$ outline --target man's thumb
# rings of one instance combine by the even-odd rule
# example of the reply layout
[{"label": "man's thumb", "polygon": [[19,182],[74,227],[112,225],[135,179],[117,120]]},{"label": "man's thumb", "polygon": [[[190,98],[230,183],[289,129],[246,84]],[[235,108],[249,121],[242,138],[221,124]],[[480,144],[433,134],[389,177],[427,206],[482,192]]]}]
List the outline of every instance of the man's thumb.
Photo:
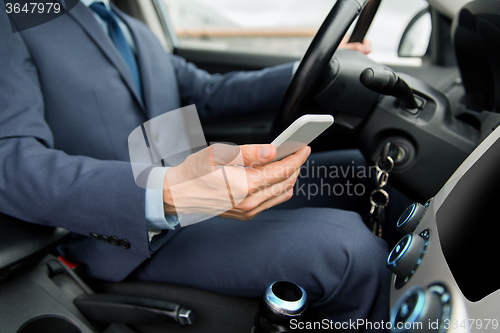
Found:
[{"label": "man's thumb", "polygon": [[266,164],[270,162],[275,158],[276,154],[276,148],[270,144],[265,144],[261,145],[247,145],[241,146],[241,151],[245,165],[248,166]]}]

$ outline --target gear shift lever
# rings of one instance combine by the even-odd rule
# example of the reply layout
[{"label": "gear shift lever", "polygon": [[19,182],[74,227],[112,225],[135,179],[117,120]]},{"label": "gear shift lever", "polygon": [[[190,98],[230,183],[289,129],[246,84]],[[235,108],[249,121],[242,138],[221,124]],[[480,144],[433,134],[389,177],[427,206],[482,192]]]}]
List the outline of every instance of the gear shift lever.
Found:
[{"label": "gear shift lever", "polygon": [[419,107],[414,97],[411,89],[404,80],[399,77],[393,70],[386,67],[381,66],[379,67],[373,67],[367,68],[360,74],[360,80],[363,85],[373,91],[381,94],[394,96],[403,102],[405,107],[411,109],[415,109]]},{"label": "gear shift lever", "polygon": [[261,298],[257,314],[256,314],[253,327],[250,333],[286,333],[294,331],[290,326],[292,320],[300,321],[304,319],[307,307],[307,296],[305,290],[296,284],[284,281],[279,281],[273,283],[266,288]]}]

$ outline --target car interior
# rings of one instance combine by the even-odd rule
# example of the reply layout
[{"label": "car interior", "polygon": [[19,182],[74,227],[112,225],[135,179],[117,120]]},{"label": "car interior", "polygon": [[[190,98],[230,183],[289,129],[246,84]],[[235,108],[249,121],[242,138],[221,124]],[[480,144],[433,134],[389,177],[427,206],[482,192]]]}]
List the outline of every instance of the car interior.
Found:
[{"label": "car interior", "polygon": [[[380,0],[337,0],[303,57],[188,48],[178,44],[169,24],[161,13],[167,9],[158,1],[114,0],[114,4],[126,13],[145,22],[160,39],[167,49],[211,73],[225,73],[238,70],[256,70],[285,63],[300,61],[278,113],[256,116],[201,120],[207,142],[228,142],[242,144],[270,142],[293,121],[306,113],[334,115],[335,123],[311,144],[313,151],[358,148],[371,166],[388,156],[393,162],[389,183],[414,201],[397,221],[386,221],[395,232],[386,235],[389,248],[394,247],[387,260],[387,266],[393,273],[391,284],[391,324],[403,324],[398,332],[476,332],[497,330],[500,318],[500,281],[494,271],[500,250],[495,246],[500,230],[496,210],[499,201],[500,133],[497,128],[500,123],[500,0],[457,1],[453,0],[428,0],[428,8],[411,19],[401,38],[399,53],[402,58],[412,42],[412,31],[423,14],[430,14],[432,26],[428,47],[419,67],[378,63],[358,51],[336,49],[353,22],[355,26],[350,40],[362,41],[376,13]],[[94,280],[85,277],[83,265],[68,263],[56,253],[56,246],[70,234],[66,230],[31,224],[0,214],[0,332],[14,333],[51,332],[157,332],[250,333],[255,325],[260,300],[226,296],[181,286],[128,280],[118,283]],[[417,322],[430,323],[425,327],[415,328],[409,324]],[[311,310],[310,316],[321,321],[321,314]],[[263,332],[286,332],[275,327]]]}]

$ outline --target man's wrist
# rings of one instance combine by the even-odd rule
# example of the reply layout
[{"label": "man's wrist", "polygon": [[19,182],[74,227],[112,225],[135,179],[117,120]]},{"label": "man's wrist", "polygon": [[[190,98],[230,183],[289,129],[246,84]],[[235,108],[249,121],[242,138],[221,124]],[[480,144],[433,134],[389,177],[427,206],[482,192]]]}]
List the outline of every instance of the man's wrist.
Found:
[{"label": "man's wrist", "polygon": [[170,215],[172,216],[177,215],[177,211],[176,211],[172,195],[168,185],[168,180],[167,173],[172,169],[169,169],[165,174],[164,180],[163,191],[164,211],[165,215]]}]

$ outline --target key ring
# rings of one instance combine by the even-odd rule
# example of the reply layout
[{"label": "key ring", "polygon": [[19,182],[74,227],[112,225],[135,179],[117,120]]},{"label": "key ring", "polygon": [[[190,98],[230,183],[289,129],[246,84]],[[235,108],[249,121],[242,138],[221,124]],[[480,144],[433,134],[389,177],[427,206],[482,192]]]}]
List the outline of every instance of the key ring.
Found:
[{"label": "key ring", "polygon": [[381,188],[385,187],[388,183],[389,173],[385,171],[379,171],[377,174],[377,181],[379,188]]},{"label": "key ring", "polygon": [[[379,188],[371,192],[369,200],[372,207],[379,207],[384,208],[388,205],[389,201],[389,194],[383,189]],[[381,193],[383,197],[384,201],[380,203],[375,202],[373,198],[376,193]]]},{"label": "key ring", "polygon": [[376,162],[376,167],[377,171],[381,172],[384,171],[388,173],[392,171],[394,167],[394,160],[391,156],[387,156],[386,159],[388,162],[389,160],[389,168],[387,169],[383,169],[380,167],[380,163],[382,159],[381,156]]}]

